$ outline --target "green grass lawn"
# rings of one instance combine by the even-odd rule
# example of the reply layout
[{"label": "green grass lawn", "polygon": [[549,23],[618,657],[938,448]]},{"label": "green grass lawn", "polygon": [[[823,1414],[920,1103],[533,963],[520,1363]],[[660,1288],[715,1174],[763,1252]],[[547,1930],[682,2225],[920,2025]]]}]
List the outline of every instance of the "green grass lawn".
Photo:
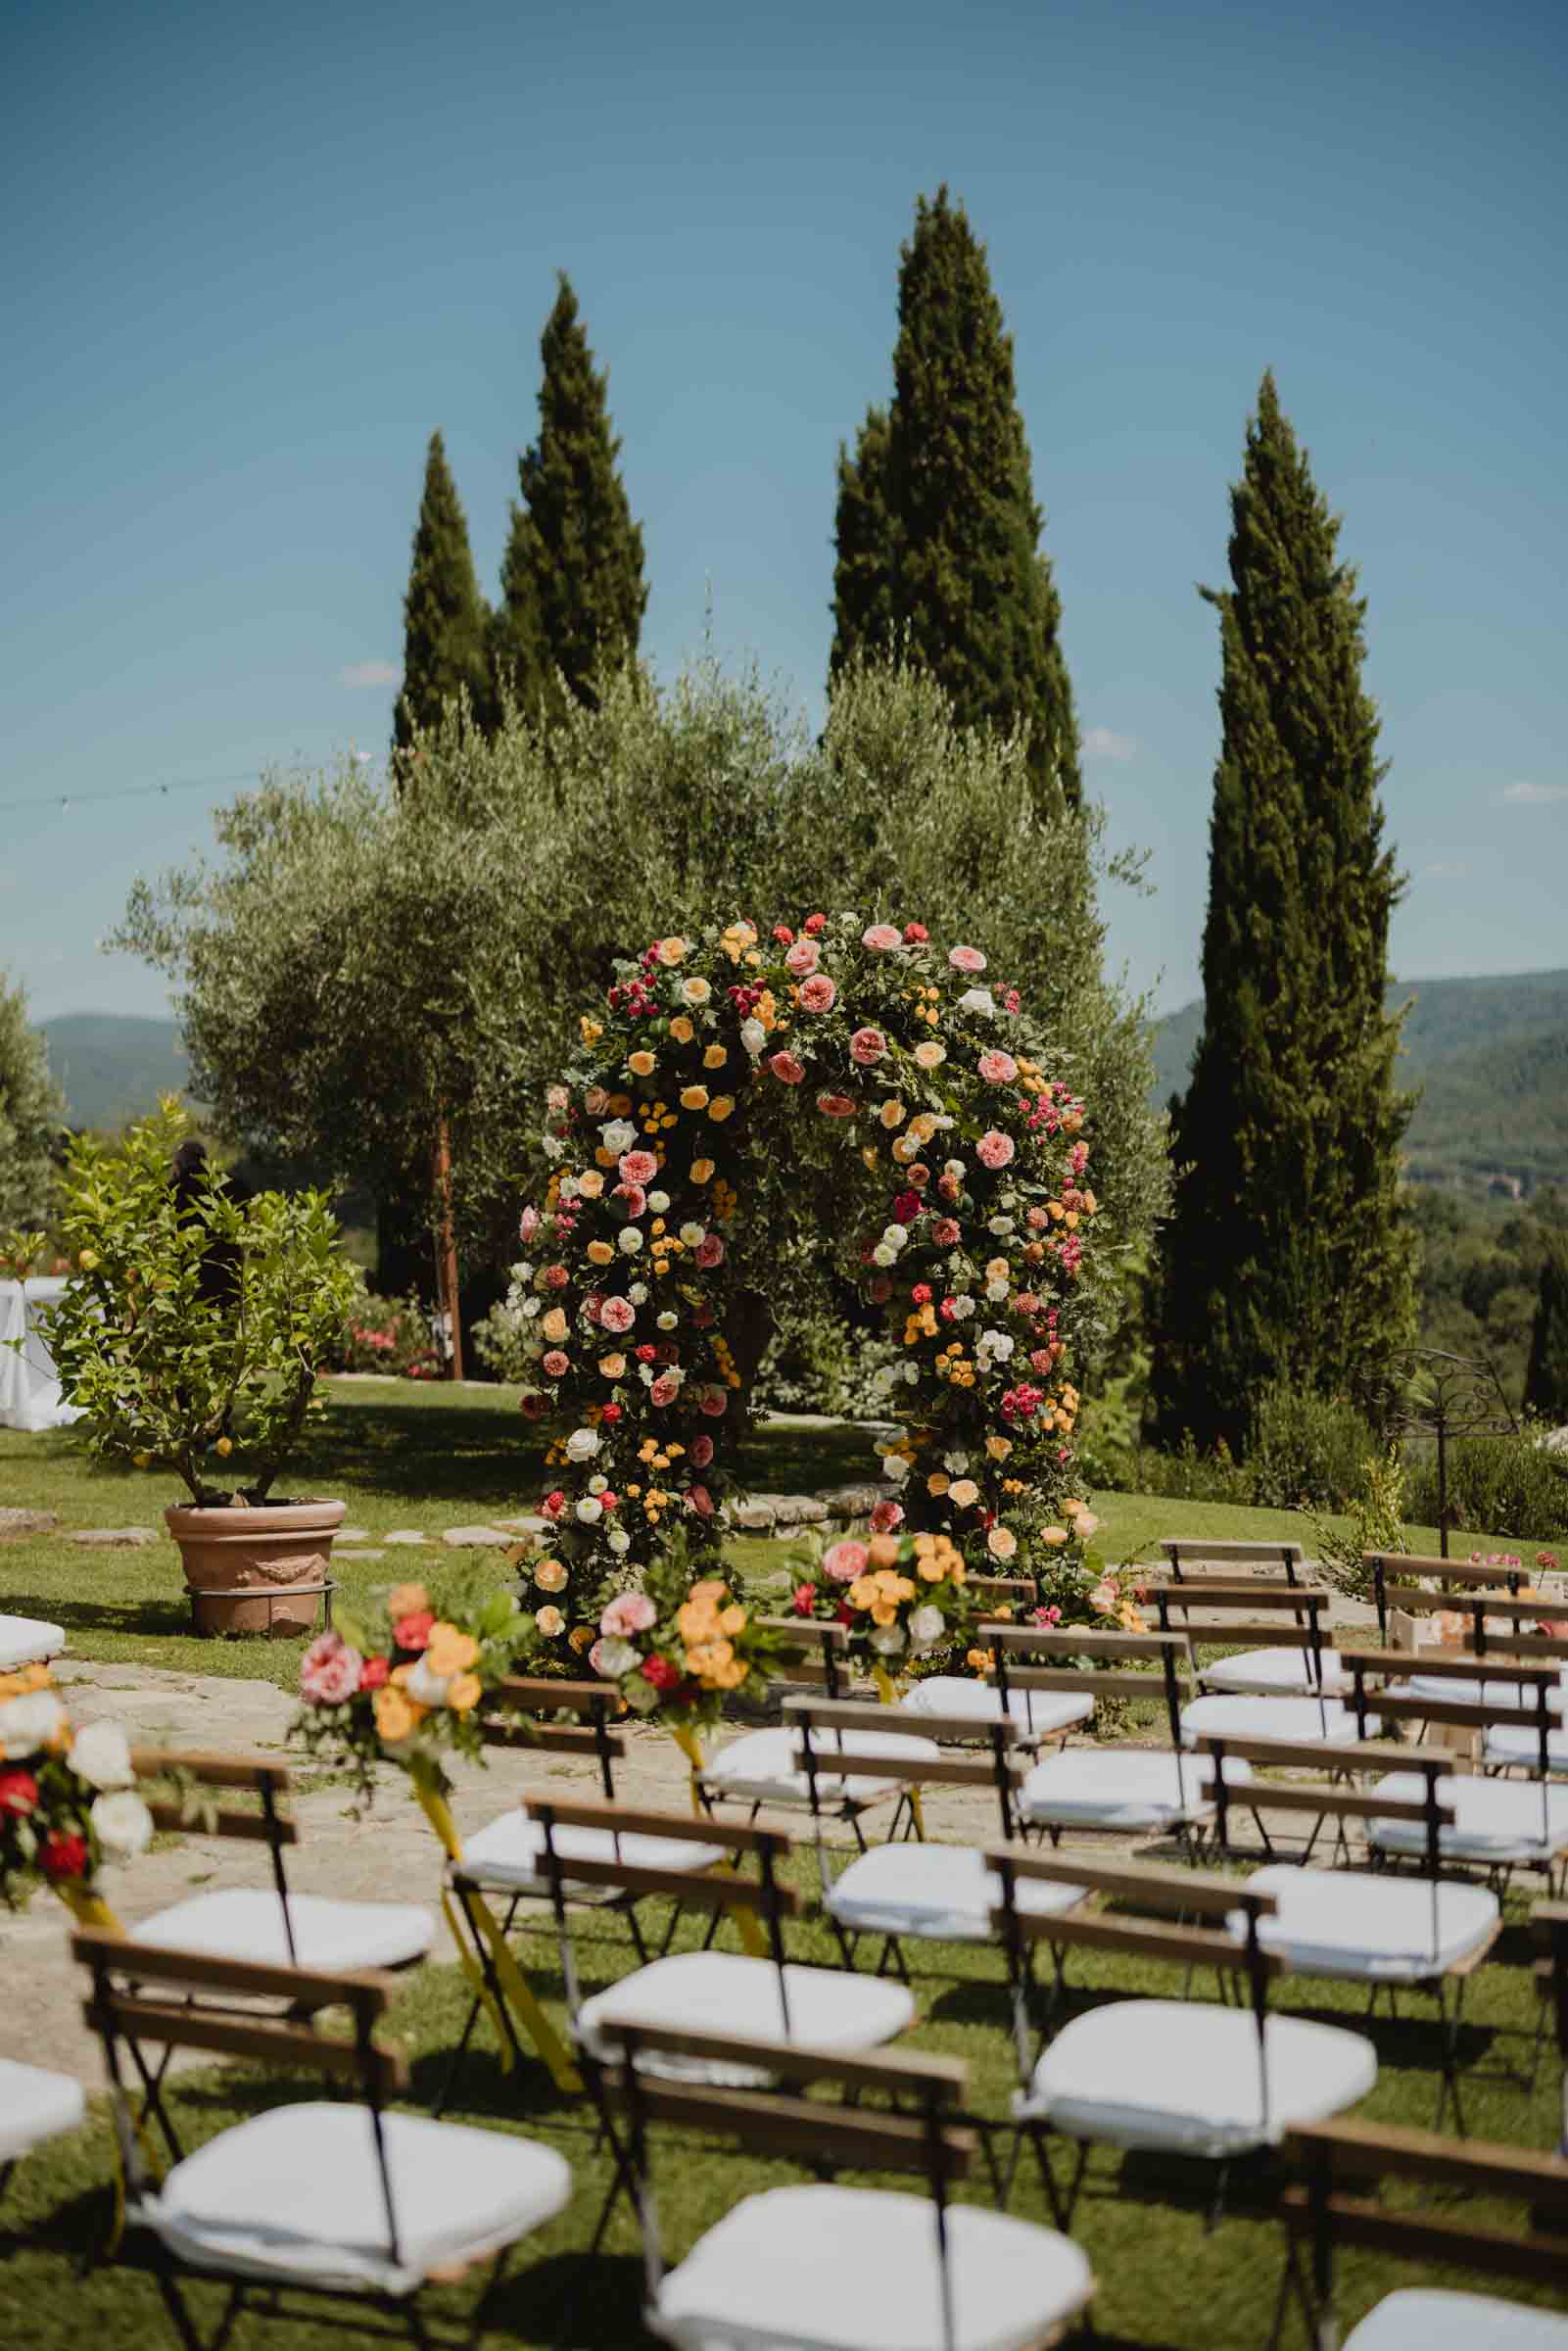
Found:
[{"label": "green grass lawn", "polygon": [[[1283,2260],[1275,2171],[1259,2159],[1236,2167],[1219,2226],[1205,2226],[1215,2178],[1211,2168],[1098,2150],[1072,2226],[1100,2279],[1095,2337],[1103,2351],[1261,2351]],[[487,2343],[604,2351],[649,2342],[640,2321],[639,2236],[623,2205],[596,2259],[586,2256],[610,2173],[586,2105],[560,2096],[535,2062],[505,2077],[487,2039],[469,2056],[451,2118],[532,2135],[559,2148],[572,2166],[576,2190],[567,2212],[525,2247],[499,2298]],[[77,2278],[75,2265],[110,2223],[111,2139],[102,2110],[78,2135],[24,2161],[0,2209],[0,2340],[37,2351],[73,2351],[86,2338],[100,2351],[135,2351],[171,2339],[155,2281],[133,2241],[123,2261]],[[1503,1944],[1473,1984],[1462,2046],[1467,2124],[1473,2133],[1543,2149],[1555,2144],[1560,2090],[1549,2048],[1533,2094],[1526,2087],[1536,2016],[1517,1904]],[[921,2015],[911,2045],[966,2060],[975,2111],[1004,2118],[1013,2085],[1008,2010],[996,1954],[958,1946],[908,1944]],[[740,2195],[803,2175],[666,2128],[658,2135],[656,2178],[667,2251],[676,2258]],[[1426,2126],[1436,2097],[1432,2003],[1407,1994],[1397,2023],[1383,2015],[1369,2029],[1379,2053],[1380,2080],[1360,2113],[1378,2121]],[[464,2011],[463,1990],[454,1968],[427,1965],[403,1995],[391,2021],[413,2058],[410,2105],[429,2108]],[[172,2101],[187,2147],[279,2095],[320,2095],[307,2080],[285,2083],[237,2070],[182,2077]],[[1157,1965],[1078,1953],[1070,1965],[1076,2004],[1143,1991],[1177,1997],[1180,1979]],[[356,2339],[339,2321],[251,2319],[241,2322],[237,2343],[314,2351]],[[1341,2315],[1348,2325],[1393,2284],[1418,2279],[1383,2258],[1353,2254],[1342,2261]],[[1301,1979],[1280,1986],[1279,2006],[1327,2021],[1363,2026],[1364,1998],[1351,1989]],[[580,1931],[585,1990],[612,1980],[634,1963],[620,1924],[604,1920]],[[552,1938],[536,1930],[520,1945],[534,1984],[557,2017],[562,1995]],[[1013,2197],[1012,2210],[1042,2222],[1048,2214],[1037,2174],[1025,2162]],[[807,1923],[791,1943],[799,1956],[833,1960],[827,1934]],[[222,2300],[217,2285],[196,2285],[192,2297],[208,2336]],[[444,2288],[431,2315],[460,2315],[472,2297]],[[1519,2227],[1520,2214],[1468,2207],[1464,2219]],[[988,2201],[983,2171],[961,2192]],[[1295,2318],[1284,2338],[1293,2350],[1305,2340]],[[681,1927],[677,1948],[695,1943],[696,1924]]]},{"label": "green grass lawn", "polygon": [[[162,1510],[178,1496],[167,1470],[139,1471],[93,1463],[75,1431],[0,1432],[0,1503],[60,1512],[59,1533],[0,1545],[0,1609],[47,1617],[66,1626],[72,1656],[294,1683],[300,1643],[260,1638],[203,1639],[192,1635],[180,1565],[171,1542],[123,1551],[80,1547],[63,1539],[70,1529],[137,1524],[162,1527]],[[346,1499],[350,1521],[379,1538],[396,1527],[415,1527],[436,1540],[429,1546],[356,1563],[351,1547],[339,1547],[333,1568],[347,1596],[440,1562],[484,1555],[448,1553],[438,1542],[443,1530],[530,1511],[542,1490],[541,1452],[518,1415],[512,1389],[341,1381],[330,1382],[330,1406],[285,1479],[289,1491]],[[1103,1547],[1111,1558],[1149,1557],[1163,1533],[1302,1537],[1305,1523],[1294,1513],[1107,1493],[1096,1498]],[[867,1432],[843,1425],[806,1426],[774,1422],[748,1439],[741,1456],[745,1473],[756,1491],[807,1492],[876,1472],[876,1454]],[[761,1587],[788,1582],[789,1544],[766,1538],[737,1538],[730,1548],[735,1571]],[[1435,1529],[1410,1529],[1413,1549],[1436,1551]]]}]

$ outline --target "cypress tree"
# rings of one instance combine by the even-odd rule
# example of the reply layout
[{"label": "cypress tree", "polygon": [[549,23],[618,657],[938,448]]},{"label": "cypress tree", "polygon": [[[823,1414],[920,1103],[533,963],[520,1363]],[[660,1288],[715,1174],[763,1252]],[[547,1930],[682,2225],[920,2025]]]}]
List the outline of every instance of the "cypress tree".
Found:
[{"label": "cypress tree", "polygon": [[1383,839],[1376,709],[1360,686],[1365,605],[1337,551],[1339,525],[1322,500],[1266,373],[1248,431],[1243,478],[1231,491],[1230,589],[1203,592],[1220,614],[1222,736],[1211,821],[1209,903],[1203,948],[1205,1018],[1188,1091],[1175,1112],[1175,1208],[1164,1237],[1156,1389],[1164,1432],[1246,1445],[1255,1397],[1271,1380],[1374,1405],[1388,1356],[1413,1333],[1412,1239],[1397,1199],[1400,1142],[1412,1103],[1393,1083],[1400,1021],[1384,1014],[1388,923],[1402,887]]},{"label": "cypress tree", "polygon": [[1029,452],[1016,394],[1013,349],[990,279],[984,248],[943,185],[933,202],[919,198],[914,232],[901,254],[894,398],[887,417],[884,497],[889,525],[880,524],[874,481],[881,469],[879,410],[866,420],[853,463],[841,457],[834,667],[886,610],[889,628],[948,690],[959,724],[1030,725],[1029,777],[1043,809],[1079,800],[1078,738],[1070,686],[1059,639],[1060,606],[1048,561],[1038,544],[1044,518],[1033,497]]},{"label": "cypress tree", "polygon": [[1526,1408],[1553,1420],[1568,1415],[1568,1233],[1547,1232],[1533,1327],[1524,1397]]},{"label": "cypress tree", "polygon": [[594,707],[593,674],[603,659],[618,665],[636,654],[648,593],[642,575],[643,544],[616,465],[622,444],[611,433],[604,373],[595,369],[570,280],[563,273],[541,341],[543,367],[538,441],[519,459],[520,504],[514,504],[502,576],[502,615],[496,630],[498,656],[512,661],[514,678],[527,689],[534,679],[561,676],[577,700]]},{"label": "cypress tree", "polygon": [[406,749],[416,726],[431,727],[439,720],[444,702],[464,688],[481,715],[489,704],[488,616],[476,580],[465,516],[448,463],[440,430],[431,435],[404,606],[404,652],[403,684],[395,716],[394,749]]},{"label": "cypress tree", "polygon": [[886,408],[872,406],[859,431],[853,456],[840,444],[837,465],[838,486],[835,513],[834,632],[830,660],[830,684],[853,659],[887,651],[893,642],[892,597],[897,535],[889,503],[887,468],[889,427]]}]

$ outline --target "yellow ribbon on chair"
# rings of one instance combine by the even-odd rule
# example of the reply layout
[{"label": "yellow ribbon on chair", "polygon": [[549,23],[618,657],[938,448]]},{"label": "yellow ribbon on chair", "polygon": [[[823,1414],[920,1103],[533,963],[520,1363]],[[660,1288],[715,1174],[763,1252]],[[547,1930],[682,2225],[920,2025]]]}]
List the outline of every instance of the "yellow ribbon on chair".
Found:
[{"label": "yellow ribbon on chair", "polygon": [[[483,1969],[461,1929],[456,1904],[460,1904],[471,1925],[475,1940],[486,1947],[505,2003],[547,2068],[557,2088],[567,2094],[579,2094],[583,2086],[564,2045],[524,1978],[512,1952],[481,1894],[472,1889],[456,1895],[444,1886],[441,1896],[442,1910],[463,1973],[498,2033],[503,2072],[512,2068],[511,2043]],[[462,1859],[462,1846],[449,1804],[433,1777],[415,1768],[409,1775],[417,1799],[450,1862],[457,1865]]]},{"label": "yellow ribbon on chair", "polygon": [[[693,1813],[700,1817],[704,1810],[699,1776],[706,1761],[700,1740],[689,1725],[666,1723],[669,1734],[688,1762],[690,1803]],[[754,1911],[749,1905],[736,1901],[727,1905],[734,1917],[743,1947],[749,1956],[770,1957],[769,1944]],[[727,1865],[733,1869],[738,1867],[739,1855],[736,1853]]]},{"label": "yellow ribbon on chair", "polygon": [[[890,1706],[897,1703],[897,1691],[894,1683],[880,1662],[874,1659],[871,1665],[871,1673],[880,1703]],[[925,1841],[925,1827],[920,1789],[911,1783],[908,1793],[912,1815],[919,1839]]]},{"label": "yellow ribbon on chair", "polygon": [[52,1891],[71,1912],[77,1925],[86,1931],[119,1938],[124,1935],[124,1928],[103,1897],[88,1888],[77,1883],[51,1881]]}]

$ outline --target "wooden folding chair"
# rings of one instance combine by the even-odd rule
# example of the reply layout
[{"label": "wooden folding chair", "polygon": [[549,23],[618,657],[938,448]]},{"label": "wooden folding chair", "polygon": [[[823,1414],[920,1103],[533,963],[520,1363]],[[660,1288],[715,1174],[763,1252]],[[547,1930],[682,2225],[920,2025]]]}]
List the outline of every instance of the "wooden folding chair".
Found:
[{"label": "wooden folding chair", "polygon": [[[994,1919],[1008,1955],[1020,2087],[1013,2108],[1022,2137],[1029,2139],[1056,2221],[1068,2228],[1095,2143],[1211,2162],[1218,2166],[1210,2225],[1218,2217],[1232,2161],[1274,2145],[1292,2122],[1338,2112],[1369,2092],[1376,2081],[1376,2055],[1364,2036],[1302,2019],[1267,2016],[1268,1985],[1287,1965],[1261,1942],[1261,1924],[1274,1915],[1275,1897],[1254,1880],[1216,1879],[1158,1865],[1020,1853],[1009,1846],[989,1854],[1004,1893]],[[1041,1940],[1058,1954],[1079,1947],[1182,1967],[1187,1987],[1196,1968],[1215,1969],[1222,1991],[1232,1981],[1244,1995],[1233,2005],[1136,1997],[1099,2005],[1046,2033],[1037,2055],[1031,2048],[1027,1957]],[[1030,1881],[1072,1892],[1082,1905],[1053,1916],[1031,1916],[1021,1897]],[[1052,2133],[1076,2143],[1075,2167],[1065,2194],[1058,2186],[1046,2144]],[[1087,1907],[1093,1895],[1160,1913],[1153,1919]]]},{"label": "wooden folding chair", "polygon": [[[1492,1891],[1441,1877],[1442,1832],[1455,1817],[1448,1793],[1453,1756],[1402,1749],[1400,1762],[1421,1776],[1420,1798],[1346,1788],[1341,1782],[1247,1788],[1246,1804],[1350,1820],[1418,1825],[1423,1843],[1423,1875],[1412,1880],[1381,1870],[1313,1869],[1298,1863],[1268,1863],[1248,1884],[1276,1895],[1275,1909],[1260,1932],[1267,1946],[1284,1954],[1293,1972],[1363,1984],[1369,1988],[1368,2017],[1384,1993],[1393,2016],[1400,1989],[1421,1992],[1435,2000],[1440,2028],[1442,2081],[1434,2123],[1441,2125],[1450,2099],[1458,2129],[1463,2132],[1457,2055],[1465,1991],[1501,1930],[1500,1906]],[[1209,1737],[1201,1742],[1215,1765],[1216,1842],[1223,1851],[1227,1833],[1227,1771],[1234,1754],[1256,1761],[1259,1743]],[[1283,1763],[1300,1751],[1282,1748],[1263,1759]]]},{"label": "wooden folding chair", "polygon": [[[618,2026],[610,2089],[635,2185],[644,2251],[644,2320],[651,2333],[681,2346],[745,2342],[750,2351],[797,2351],[801,2344],[851,2351],[872,2340],[915,2351],[1036,2351],[1057,2343],[1093,2301],[1094,2279],[1080,2249],[1061,2233],[972,2203],[953,2204],[948,2191],[972,2169],[975,2138],[959,2120],[967,2070],[955,2060],[917,2055],[862,2055],[706,2031],[656,2031]],[[650,2149],[656,2125],[699,2131],[831,2174],[849,2169],[925,2175],[927,2195],[820,2183],[744,2197],[671,2269],[665,2267]],[[818,2084],[836,2087],[839,2102],[806,2094]],[[699,2082],[671,2080],[676,2067],[707,2077]],[[717,2086],[740,2076],[747,2087]]]},{"label": "wooden folding chair", "polygon": [[[1294,1705],[1294,1715],[1282,1718],[1282,1736],[1311,1736],[1305,1726],[1308,1707],[1320,1710],[1319,1736],[1329,1735],[1327,1714],[1344,1684],[1337,1654],[1326,1639],[1323,1619],[1332,1597],[1326,1588],[1306,1585],[1183,1580],[1158,1583],[1148,1589],[1163,1633],[1178,1629],[1186,1639],[1193,1677],[1205,1695],[1198,1701],[1214,1719],[1203,1727],[1219,1727],[1219,1707],[1230,1707],[1230,1728],[1260,1725],[1264,1707]],[[1200,1661],[1199,1649],[1223,1649],[1225,1655],[1207,1665]]]},{"label": "wooden folding chair", "polygon": [[1239,1540],[1180,1537],[1160,1539],[1159,1544],[1172,1579],[1179,1582],[1235,1581],[1248,1568],[1258,1579],[1282,1580],[1291,1586],[1306,1569],[1302,1545],[1296,1541]]},{"label": "wooden folding chair", "polygon": [[[1271,2343],[1278,2343],[1289,2289],[1296,2288],[1314,2351],[1402,2351],[1412,2345],[1475,2344],[1477,2351],[1568,2351],[1568,2318],[1496,2298],[1423,2284],[1385,2295],[1343,2340],[1335,2312],[1335,2254],[1352,2247],[1418,2263],[1423,2271],[1442,2263],[1547,2289],[1560,2300],[1566,2276],[1563,2234],[1482,2227],[1452,2217],[1453,2200],[1514,2199],[1545,2217],[1556,2232],[1568,2226],[1568,2163],[1558,2157],[1477,2140],[1459,2144],[1426,2133],[1352,2121],[1299,2127],[1285,2140],[1285,2160],[1300,2178],[1283,2198],[1289,2255]],[[1446,2208],[1399,2209],[1380,2198],[1379,2184],[1388,2179],[1422,2182],[1445,2192]],[[1302,2264],[1304,2247],[1309,2258],[1310,2280]]]},{"label": "wooden folding chair", "polygon": [[[1521,1565],[1462,1561],[1427,1555],[1388,1554],[1368,1551],[1362,1554],[1363,1566],[1371,1577],[1381,1644],[1388,1647],[1390,1610],[1397,1607],[1410,1612],[1463,1607],[1466,1602],[1490,1594],[1498,1599],[1516,1598],[1530,1579],[1528,1571]],[[1435,1595],[1424,1587],[1434,1581],[1443,1589]]]},{"label": "wooden folding chair", "polygon": [[[217,2349],[248,2303],[286,2316],[284,2296],[371,2306],[402,2321],[417,2347],[430,2342],[416,2299],[428,2281],[493,2262],[492,2291],[510,2246],[563,2209],[571,2191],[570,2170],[559,2153],[517,2136],[389,2111],[390,2100],[406,2087],[406,2061],[375,2039],[392,1989],[386,1977],[362,1971],[326,1974],[129,1943],[119,1936],[77,1935],[72,1949],[93,1980],[83,2013],[103,2041],[125,2187],[127,2223],[158,2240],[160,2286],[186,2351],[204,2350],[177,2281],[187,2271],[230,2279],[231,2295],[210,2351]],[[255,2115],[186,2155],[160,2087],[148,2102],[172,2167],[157,2181],[139,2118],[131,2113],[123,2059],[132,2051],[147,2081],[146,2046],[194,2049],[274,2068],[326,2075],[357,2092],[357,2099],[284,2104]],[[332,2039],[294,2020],[345,2009],[351,2037]],[[265,2003],[286,2013],[234,2013],[235,2000]],[[484,2300],[473,2323],[476,2341],[487,2314]]]}]

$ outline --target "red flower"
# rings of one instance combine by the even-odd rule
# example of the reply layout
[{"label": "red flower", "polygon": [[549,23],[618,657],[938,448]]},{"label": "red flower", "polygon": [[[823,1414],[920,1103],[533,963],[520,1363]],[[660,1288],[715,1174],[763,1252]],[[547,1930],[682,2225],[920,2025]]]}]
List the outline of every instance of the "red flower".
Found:
[{"label": "red flower", "polygon": [[915,1284],[911,1294],[913,1305],[922,1306],[931,1303],[933,1293],[929,1284],[923,1282]]},{"label": "red flower", "polygon": [[657,1360],[658,1354],[657,1347],[650,1343],[643,1343],[636,1349],[636,1358],[640,1363],[652,1364]]},{"label": "red flower", "polygon": [[80,1878],[86,1874],[88,1855],[86,1841],[78,1834],[61,1834],[49,1838],[38,1850],[38,1863],[45,1876],[52,1881]]},{"label": "red flower", "polygon": [[391,1667],[389,1658],[383,1655],[373,1655],[365,1660],[361,1669],[359,1684],[360,1690],[373,1690],[387,1683]]},{"label": "red flower", "polygon": [[600,1416],[603,1423],[612,1425],[619,1420],[622,1415],[622,1407],[617,1403],[611,1402],[602,1407]]},{"label": "red flower", "polygon": [[0,1814],[20,1818],[31,1813],[38,1801],[39,1792],[36,1780],[28,1773],[19,1768],[0,1773]]},{"label": "red flower", "polygon": [[619,1507],[619,1496],[611,1490],[605,1490],[599,1494],[598,1498],[602,1511],[607,1513],[612,1512]]},{"label": "red flower", "polygon": [[927,941],[929,936],[927,928],[919,922],[911,922],[904,927],[903,937],[906,943],[919,943]]},{"label": "red flower", "polygon": [[657,1690],[668,1691],[674,1688],[681,1679],[680,1669],[669,1660],[655,1652],[644,1658],[641,1669],[645,1679]]},{"label": "red flower", "polygon": [[430,1635],[435,1619],[433,1611],[426,1609],[412,1612],[397,1620],[393,1628],[395,1642],[400,1649],[410,1651],[423,1651],[428,1645]]},{"label": "red flower", "polygon": [[792,1596],[793,1612],[802,1617],[809,1617],[813,1614],[816,1595],[815,1584],[807,1582],[796,1587]]},{"label": "red flower", "polygon": [[898,1223],[906,1225],[914,1222],[922,1212],[922,1205],[919,1193],[912,1189],[897,1195],[893,1205],[893,1214]]},{"label": "red flower", "polygon": [[792,943],[794,938],[794,933],[790,927],[782,924],[774,927],[772,933],[773,938],[778,942],[784,945]]},{"label": "red flower", "polygon": [[802,928],[806,935],[813,937],[818,936],[827,927],[827,916],[821,913],[814,913],[806,918]]}]

